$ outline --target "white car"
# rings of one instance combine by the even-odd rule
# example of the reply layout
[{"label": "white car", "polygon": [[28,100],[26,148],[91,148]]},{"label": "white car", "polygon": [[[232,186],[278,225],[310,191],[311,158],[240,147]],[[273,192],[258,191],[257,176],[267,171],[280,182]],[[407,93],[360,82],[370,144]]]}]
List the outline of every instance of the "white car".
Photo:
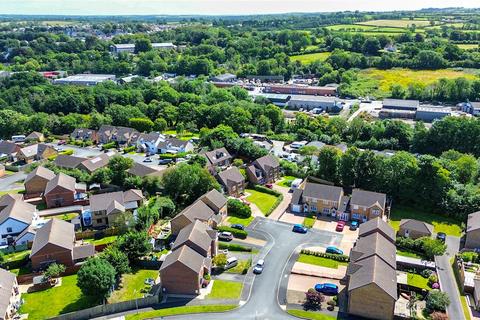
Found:
[{"label": "white car", "polygon": [[253,273],[257,274],[261,274],[263,272],[264,266],[264,261],[263,259],[259,259],[257,263],[253,269]]}]

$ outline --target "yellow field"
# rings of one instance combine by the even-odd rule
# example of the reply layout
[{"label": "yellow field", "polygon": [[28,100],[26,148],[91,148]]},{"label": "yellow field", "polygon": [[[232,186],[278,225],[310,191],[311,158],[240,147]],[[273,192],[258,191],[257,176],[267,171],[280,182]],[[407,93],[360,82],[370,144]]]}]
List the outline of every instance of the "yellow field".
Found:
[{"label": "yellow field", "polygon": [[374,26],[383,27],[389,27],[406,28],[414,24],[418,27],[430,26],[430,21],[424,20],[373,20],[371,21],[370,21],[358,23],[360,25]]},{"label": "yellow field", "polygon": [[322,52],[318,53],[314,53],[301,55],[290,56],[291,61],[298,61],[303,64],[307,64],[313,62],[317,60],[324,61],[331,55],[331,52]]},{"label": "yellow field", "polygon": [[478,77],[475,74],[464,71],[458,71],[451,69],[429,70],[415,70],[396,68],[388,70],[368,69],[363,70],[359,73],[366,78],[369,78],[378,81],[379,89],[381,91],[388,92],[393,84],[399,84],[406,87],[412,83],[421,83],[425,85],[431,84],[442,78],[452,79],[462,77],[469,79],[474,79]]},{"label": "yellow field", "polygon": [[467,50],[474,49],[478,49],[480,48],[479,44],[458,44],[456,45],[462,49]]}]

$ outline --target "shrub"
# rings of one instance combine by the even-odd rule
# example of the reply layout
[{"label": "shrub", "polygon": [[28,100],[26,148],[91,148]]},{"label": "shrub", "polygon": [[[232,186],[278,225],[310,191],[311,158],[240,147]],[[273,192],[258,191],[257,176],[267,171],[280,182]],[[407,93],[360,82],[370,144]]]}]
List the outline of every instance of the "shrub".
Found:
[{"label": "shrub", "polygon": [[401,237],[397,237],[396,242],[397,247],[410,251],[414,252],[419,253],[429,259],[433,259],[434,255],[443,255],[446,250],[446,245],[442,242],[436,239],[433,239],[428,237],[424,237],[414,240],[410,238]]},{"label": "shrub", "polygon": [[283,195],[279,192],[275,190],[259,185],[254,185],[252,188],[257,191],[260,192],[272,195],[278,197],[282,196]]},{"label": "shrub", "polygon": [[232,233],[234,237],[242,239],[246,239],[248,235],[248,232],[244,230],[240,230],[225,226],[221,226],[216,229],[220,232],[224,232],[224,231]]},{"label": "shrub", "polygon": [[220,250],[221,249],[226,249],[230,251],[245,252],[252,252],[252,247],[249,247],[237,244],[231,244],[220,242],[218,246]]},{"label": "shrub", "polygon": [[475,263],[478,262],[478,254],[474,252],[463,252],[461,255],[462,260],[466,262],[471,262]]},{"label": "shrub", "polygon": [[431,311],[445,311],[449,304],[450,304],[450,300],[447,294],[448,293],[442,292],[440,291],[435,289],[430,291],[426,299],[426,308]]},{"label": "shrub", "polygon": [[136,150],[136,146],[129,146],[131,147],[127,147],[123,149],[124,154],[125,153],[128,153]]},{"label": "shrub", "polygon": [[251,215],[251,207],[236,199],[229,199],[227,203],[227,210],[229,214],[233,216],[245,218],[249,218]]},{"label": "shrub", "polygon": [[423,270],[422,270],[420,274],[423,276],[421,277],[427,278],[431,277],[429,276],[432,275],[433,271],[429,269],[425,269]]},{"label": "shrub", "polygon": [[272,206],[265,214],[266,217],[268,217],[279,205],[283,200],[283,196],[281,193],[277,198],[275,202]]},{"label": "shrub", "polygon": [[433,284],[438,282],[438,278],[436,274],[431,274],[428,278],[428,285],[432,287]]},{"label": "shrub", "polygon": [[172,159],[183,158],[188,154],[184,152],[179,152],[181,153],[173,154],[168,154],[170,153],[163,154],[159,154],[159,159]]},{"label": "shrub", "polygon": [[348,262],[349,260],[349,256],[345,255],[339,255],[322,252],[312,251],[304,249],[302,249],[301,252],[303,254],[309,255],[326,258],[329,259],[341,262]]},{"label": "shrub", "polygon": [[51,263],[53,264],[50,264],[45,272],[44,271],[43,277],[43,281],[48,281],[53,278],[57,278],[58,276],[64,272],[65,272],[66,268],[63,264]]},{"label": "shrub", "polygon": [[224,268],[227,262],[227,256],[224,254],[219,254],[215,256],[212,261],[213,265],[218,266],[216,267]]},{"label": "shrub", "polygon": [[111,149],[116,147],[116,143],[115,142],[111,142],[109,143],[103,144],[102,149],[105,150]]},{"label": "shrub", "polygon": [[310,288],[306,293],[306,297],[304,305],[305,310],[320,310],[322,306],[320,305],[325,301],[325,297],[314,289]]}]

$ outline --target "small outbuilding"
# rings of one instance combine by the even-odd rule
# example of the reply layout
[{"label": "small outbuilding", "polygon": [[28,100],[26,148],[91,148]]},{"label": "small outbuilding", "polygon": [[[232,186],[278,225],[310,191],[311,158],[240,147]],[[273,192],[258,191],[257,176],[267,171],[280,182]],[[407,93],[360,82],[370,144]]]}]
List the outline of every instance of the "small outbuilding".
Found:
[{"label": "small outbuilding", "polygon": [[429,224],[425,222],[413,219],[402,219],[400,223],[398,234],[400,236],[415,239],[423,237],[431,237],[433,233],[433,225]]}]

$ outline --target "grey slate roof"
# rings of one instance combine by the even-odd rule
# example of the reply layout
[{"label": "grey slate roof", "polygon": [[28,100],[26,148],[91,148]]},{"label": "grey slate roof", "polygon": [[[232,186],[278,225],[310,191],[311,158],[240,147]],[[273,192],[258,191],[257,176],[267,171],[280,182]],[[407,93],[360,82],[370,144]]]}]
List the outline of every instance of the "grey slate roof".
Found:
[{"label": "grey slate roof", "polygon": [[37,144],[36,144],[21,148],[19,152],[21,152],[24,156],[29,158],[32,157],[39,155],[41,155],[46,149],[51,148],[51,147],[45,144],[41,143]]},{"label": "grey slate roof", "polygon": [[237,167],[232,167],[223,171],[218,174],[219,179],[223,185],[229,187],[233,185],[236,185],[245,181],[245,179]]},{"label": "grey slate roof", "polygon": [[425,222],[413,219],[401,219],[400,224],[400,230],[405,229],[406,229],[423,233],[427,233],[431,235],[433,234],[433,225],[429,224]]},{"label": "grey slate roof", "polygon": [[128,168],[127,172],[132,175],[141,177],[150,176],[160,176],[162,175],[162,171],[157,170],[149,166],[146,166],[137,162],[135,162],[133,166],[129,169]]},{"label": "grey slate roof", "polygon": [[196,273],[200,273],[201,270],[204,265],[205,258],[197,252],[189,247],[185,245],[178,248],[168,255],[167,256],[161,266],[160,272],[175,263],[178,262],[184,265],[191,270]]},{"label": "grey slate roof", "polygon": [[217,211],[224,207],[225,206],[227,202],[227,198],[217,190],[213,189],[200,197],[200,200],[207,199],[208,199],[210,203],[208,203],[209,206],[212,205],[215,207],[211,208]]},{"label": "grey slate roof", "polygon": [[305,183],[305,188],[303,192],[303,196],[305,197],[321,199],[333,201],[339,201],[343,193],[343,189],[340,187],[309,182]]},{"label": "grey slate roof", "polygon": [[125,202],[136,201],[140,201],[144,199],[144,197],[142,191],[138,189],[130,189],[124,192],[124,200]]},{"label": "grey slate roof", "polygon": [[0,317],[4,317],[9,307],[10,301],[12,295],[13,289],[16,283],[16,275],[4,269],[0,268]]},{"label": "grey slate roof", "polygon": [[111,157],[115,156],[115,152],[111,152],[103,153],[93,158],[85,160],[80,164],[85,167],[88,171],[93,172],[96,170],[106,166],[109,162]]},{"label": "grey slate roof", "polygon": [[466,232],[468,232],[480,229],[480,211],[476,212],[475,212],[468,215]]},{"label": "grey slate roof", "polygon": [[57,167],[64,168],[72,169],[77,168],[80,164],[86,160],[88,159],[86,158],[73,156],[71,155],[58,155],[54,161],[54,163]]},{"label": "grey slate roof", "polygon": [[190,206],[186,208],[181,212],[178,214],[184,216],[190,220],[192,222],[196,221],[195,220],[195,219],[199,219],[205,221],[209,219],[216,213],[207,205],[202,201],[196,201]]},{"label": "grey slate roof", "polygon": [[73,250],[75,239],[74,225],[68,222],[54,218],[49,220],[46,224],[39,229],[37,231],[34,239],[30,256],[34,255],[40,250],[48,244],[52,244],[65,249],[69,250]]},{"label": "grey slate roof", "polygon": [[303,190],[299,188],[298,188],[293,191],[291,203],[294,205],[297,205],[301,203],[302,193],[303,195]]},{"label": "grey slate roof", "polygon": [[72,253],[73,255],[73,260],[85,259],[86,258],[93,256],[95,253],[95,246],[92,244],[86,244],[79,246],[75,246]]},{"label": "grey slate roof", "polygon": [[14,143],[9,141],[5,141],[5,140],[0,142],[0,154],[5,154],[9,155],[16,152],[17,147],[19,147]]},{"label": "grey slate roof", "polygon": [[376,204],[377,204],[383,209],[385,209],[386,198],[386,194],[369,191],[367,191],[359,189],[354,189],[352,193],[351,200],[351,204],[353,205],[357,205],[365,207],[370,207]]},{"label": "grey slate roof", "polygon": [[316,149],[321,149],[326,146],[326,144],[320,141],[313,141],[309,142],[306,146],[312,146],[318,148]]},{"label": "grey slate roof", "polygon": [[43,133],[38,132],[34,131],[30,133],[26,138],[28,140],[38,140],[43,139],[44,136]]},{"label": "grey slate roof", "polygon": [[196,221],[185,227],[180,231],[172,247],[172,251],[176,249],[183,245],[185,245],[188,240],[193,243],[207,252],[211,245],[213,239],[207,231],[208,230],[213,230],[205,224],[197,220]]},{"label": "grey slate roof", "polygon": [[409,107],[414,106],[418,107],[420,103],[418,100],[412,100],[392,99],[385,99],[383,100],[383,104],[384,106],[395,107]]},{"label": "grey slate roof", "polygon": [[5,195],[0,198],[0,225],[9,218],[14,219],[29,225],[31,224],[36,210],[36,208],[34,205],[24,202],[23,199],[18,196],[9,195]]},{"label": "grey slate roof", "polygon": [[361,224],[360,224],[358,237],[363,237],[368,235],[374,232],[381,232],[386,238],[392,242],[395,242],[395,233],[394,229],[390,226],[389,226],[387,222],[383,221],[380,217],[377,217]]},{"label": "grey slate roof", "polygon": [[218,163],[232,158],[232,157],[226,149],[227,148],[222,147],[211,151],[205,152],[204,156],[205,155],[208,161],[211,165],[215,165]]},{"label": "grey slate roof", "polygon": [[77,128],[71,133],[70,137],[73,139],[80,139],[82,140],[91,139],[96,135],[96,131],[91,129],[81,128]]}]

